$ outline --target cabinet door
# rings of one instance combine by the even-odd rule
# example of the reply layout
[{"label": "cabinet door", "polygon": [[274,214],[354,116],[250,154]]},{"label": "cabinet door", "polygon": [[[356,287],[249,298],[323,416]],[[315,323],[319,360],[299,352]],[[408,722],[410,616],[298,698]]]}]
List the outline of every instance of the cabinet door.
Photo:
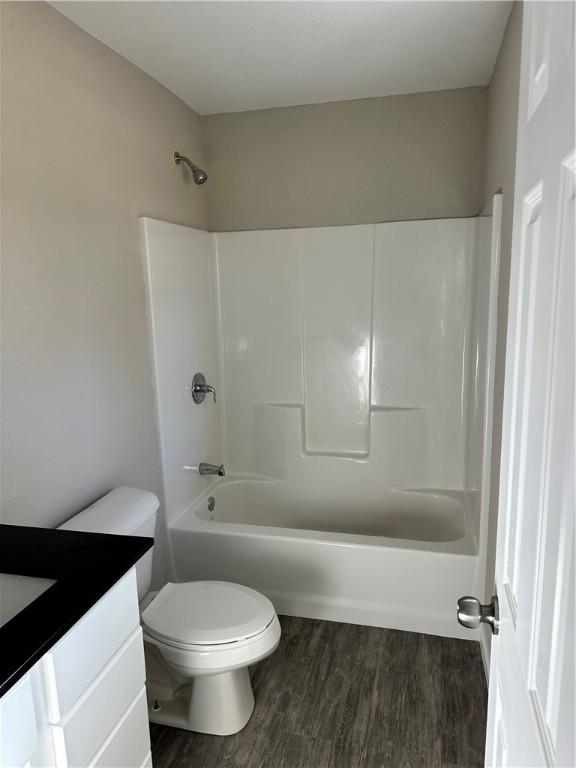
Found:
[{"label": "cabinet door", "polygon": [[0,701],[0,766],[24,766],[29,762],[36,748],[38,733],[31,680],[31,673],[29,673],[12,688]]},{"label": "cabinet door", "polygon": [[40,664],[36,664],[21,680],[16,683],[0,701],[0,768],[19,768],[25,766],[48,768],[54,765],[54,758],[44,704]]}]

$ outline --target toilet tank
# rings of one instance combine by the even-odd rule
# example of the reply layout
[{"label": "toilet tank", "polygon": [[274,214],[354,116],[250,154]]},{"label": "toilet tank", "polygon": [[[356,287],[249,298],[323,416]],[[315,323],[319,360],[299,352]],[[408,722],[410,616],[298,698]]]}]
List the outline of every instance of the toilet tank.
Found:
[{"label": "toilet tank", "polygon": [[[126,535],[154,537],[157,511],[160,504],[157,496],[149,492],[125,486],[116,488],[93,504],[75,515],[58,528],[68,530]],[[152,559],[153,547],[136,563],[136,570],[139,600],[143,598],[150,588],[152,573]]]}]

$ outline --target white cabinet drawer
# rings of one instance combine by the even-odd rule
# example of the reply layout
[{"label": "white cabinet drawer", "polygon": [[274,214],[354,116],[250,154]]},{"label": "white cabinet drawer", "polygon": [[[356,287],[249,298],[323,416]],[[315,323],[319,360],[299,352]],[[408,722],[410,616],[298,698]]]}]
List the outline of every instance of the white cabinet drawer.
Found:
[{"label": "white cabinet drawer", "polygon": [[0,766],[7,768],[15,768],[27,764],[36,749],[38,738],[38,730],[34,702],[34,696],[31,679],[33,673],[29,673],[15,685],[0,701]]},{"label": "white cabinet drawer", "polygon": [[139,614],[135,571],[133,567],[126,575],[103,596],[90,610],[43,658],[48,692],[48,714],[51,722],[57,722],[62,719],[127,639],[139,625]]},{"label": "white cabinet drawer", "polygon": [[150,752],[150,744],[147,701],[144,687],[122,721],[118,725],[106,744],[102,747],[90,764],[95,768],[140,768],[144,763]]},{"label": "white cabinet drawer", "polygon": [[52,726],[53,737],[58,766],[62,767],[77,768],[88,765],[123,718],[145,683],[145,672],[142,633],[139,627],[72,709],[60,723]]}]

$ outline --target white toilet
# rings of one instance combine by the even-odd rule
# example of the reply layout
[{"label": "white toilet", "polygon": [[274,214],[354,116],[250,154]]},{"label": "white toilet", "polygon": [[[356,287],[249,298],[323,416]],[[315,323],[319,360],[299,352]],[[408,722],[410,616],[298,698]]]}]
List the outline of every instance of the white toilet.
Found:
[{"label": "white toilet", "polygon": [[[280,625],[272,603],[265,596],[250,588],[226,582],[204,581],[166,584],[158,593],[149,592],[151,581],[152,549],[136,565],[142,624],[146,652],[147,684],[150,721],[215,735],[230,735],[242,729],[250,719],[255,704],[248,667],[270,655],[276,648],[280,639]],[[127,487],[119,487],[62,525],[62,529],[129,535],[153,536],[159,502],[154,494]]]}]

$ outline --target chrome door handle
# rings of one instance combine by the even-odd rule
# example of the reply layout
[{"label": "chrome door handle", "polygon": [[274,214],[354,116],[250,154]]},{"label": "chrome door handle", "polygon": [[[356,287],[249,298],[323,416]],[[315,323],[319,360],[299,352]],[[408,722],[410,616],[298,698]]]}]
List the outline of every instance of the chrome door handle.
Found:
[{"label": "chrome door handle", "polygon": [[465,596],[458,599],[457,617],[460,624],[465,627],[473,629],[478,628],[482,622],[489,625],[493,634],[499,634],[499,609],[497,596],[493,596],[490,604],[482,605],[477,598],[470,596]]}]

